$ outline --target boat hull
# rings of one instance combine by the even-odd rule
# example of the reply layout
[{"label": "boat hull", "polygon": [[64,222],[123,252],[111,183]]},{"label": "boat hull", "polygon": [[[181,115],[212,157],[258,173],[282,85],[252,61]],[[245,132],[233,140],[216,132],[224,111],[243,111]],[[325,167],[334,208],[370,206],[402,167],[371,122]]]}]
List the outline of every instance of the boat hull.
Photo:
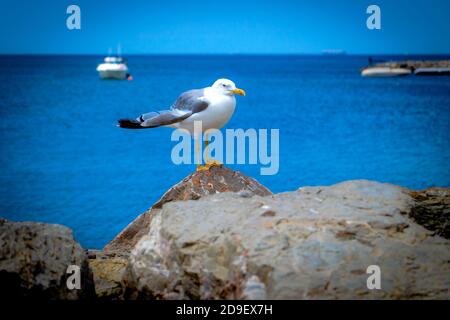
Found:
[{"label": "boat hull", "polygon": [[128,72],[128,67],[123,63],[118,64],[114,63],[103,63],[103,64],[98,65],[97,70],[101,79],[115,79],[122,80],[127,78]]},{"label": "boat hull", "polygon": [[99,75],[100,79],[114,79],[121,80],[126,79],[127,75],[127,72],[125,71],[113,70],[106,70],[104,71],[99,71]]},{"label": "boat hull", "polygon": [[365,77],[392,77],[405,76],[411,74],[411,70],[409,69],[403,68],[399,68],[377,67],[370,67],[372,68],[367,68],[362,70],[361,75]]}]

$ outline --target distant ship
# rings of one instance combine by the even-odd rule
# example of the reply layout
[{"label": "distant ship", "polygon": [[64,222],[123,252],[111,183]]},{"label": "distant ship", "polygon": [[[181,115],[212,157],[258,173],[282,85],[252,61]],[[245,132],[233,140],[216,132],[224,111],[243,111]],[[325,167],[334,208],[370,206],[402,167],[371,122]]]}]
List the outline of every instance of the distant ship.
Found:
[{"label": "distant ship", "polygon": [[118,56],[113,56],[110,54],[104,58],[104,62],[98,65],[96,70],[98,71],[101,79],[112,79],[125,80],[125,79],[129,80],[133,79],[129,73],[129,70],[125,59],[120,56],[120,45],[118,49]]},{"label": "distant ship", "polygon": [[346,52],[344,50],[340,49],[324,49],[326,50],[322,50],[322,55],[328,55],[335,56],[346,55]]}]

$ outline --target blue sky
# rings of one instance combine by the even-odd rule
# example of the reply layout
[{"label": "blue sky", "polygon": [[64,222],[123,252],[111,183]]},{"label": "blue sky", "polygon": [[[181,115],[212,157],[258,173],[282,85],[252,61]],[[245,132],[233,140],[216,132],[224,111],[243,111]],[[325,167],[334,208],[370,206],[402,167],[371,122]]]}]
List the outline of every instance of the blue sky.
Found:
[{"label": "blue sky", "polygon": [[[341,49],[354,54],[386,54],[390,53],[409,54],[419,53],[438,54],[450,54],[450,0],[341,0],[282,1],[188,0],[181,1],[165,0],[129,1],[125,2],[98,0],[0,0],[0,54],[28,53],[49,54],[103,54],[120,42],[125,54],[218,54],[222,53],[243,54],[314,54],[326,49]],[[366,7],[372,3],[381,7],[382,30],[368,30],[366,26]],[[81,7],[81,30],[69,31],[66,27],[66,7],[75,3]]]}]

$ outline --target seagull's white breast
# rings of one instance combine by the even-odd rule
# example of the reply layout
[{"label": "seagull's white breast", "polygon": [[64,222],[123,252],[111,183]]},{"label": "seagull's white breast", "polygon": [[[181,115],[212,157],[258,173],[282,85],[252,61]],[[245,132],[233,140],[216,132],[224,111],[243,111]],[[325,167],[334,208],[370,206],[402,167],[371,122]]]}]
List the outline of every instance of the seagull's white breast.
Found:
[{"label": "seagull's white breast", "polygon": [[209,87],[204,90],[204,99],[209,102],[209,106],[204,110],[191,116],[185,120],[179,122],[177,127],[180,128],[187,129],[192,135],[194,131],[194,121],[202,121],[202,131],[205,131],[209,129],[220,129],[229,121],[235,110],[236,102],[234,95],[226,95],[214,88]]}]

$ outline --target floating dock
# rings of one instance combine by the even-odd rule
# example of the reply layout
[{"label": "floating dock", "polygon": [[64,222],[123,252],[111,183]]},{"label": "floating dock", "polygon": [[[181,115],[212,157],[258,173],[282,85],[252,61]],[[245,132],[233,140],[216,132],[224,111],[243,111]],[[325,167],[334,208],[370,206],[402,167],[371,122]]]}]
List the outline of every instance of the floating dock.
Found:
[{"label": "floating dock", "polygon": [[386,77],[403,76],[412,74],[417,75],[426,75],[435,76],[450,75],[450,60],[441,60],[421,61],[408,60],[404,61],[394,61],[377,63],[361,69],[361,75],[365,77]]},{"label": "floating dock", "polygon": [[427,68],[418,68],[414,70],[414,74],[417,75],[450,75],[450,68],[446,67],[431,67]]}]

